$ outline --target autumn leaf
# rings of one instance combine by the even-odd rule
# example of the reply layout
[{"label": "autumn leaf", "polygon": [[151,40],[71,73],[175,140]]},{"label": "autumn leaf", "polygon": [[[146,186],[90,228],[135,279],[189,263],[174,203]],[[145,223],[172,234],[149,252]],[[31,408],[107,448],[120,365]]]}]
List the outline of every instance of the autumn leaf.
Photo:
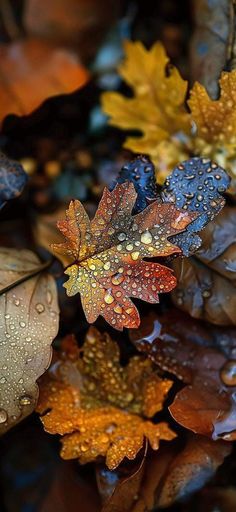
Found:
[{"label": "autumn leaf", "polygon": [[[123,183],[127,180],[133,183],[137,193],[137,197],[133,212],[137,213],[141,211],[157,197],[161,197],[162,202],[175,204],[177,207],[187,211],[198,212],[198,217],[186,227],[186,231],[169,238],[172,242],[182,249],[183,255],[187,256],[201,245],[201,239],[196,233],[200,231],[218,214],[225,204],[225,200],[222,194],[228,189],[230,182],[230,178],[224,170],[216,164],[208,159],[200,158],[192,158],[177,165],[173,170],[166,180],[160,192],[159,196],[154,174],[155,170],[153,165],[149,158],[144,156],[139,156],[121,168],[117,181],[119,183]],[[187,230],[188,236],[185,235]]]},{"label": "autumn leaf", "polygon": [[[105,92],[102,96],[102,106],[104,111],[109,117],[109,123],[122,129],[140,131],[144,135],[128,137],[123,146],[137,153],[147,153],[158,167],[159,163],[159,143],[163,154],[163,148],[162,141],[171,140],[172,136],[177,137],[177,141],[170,142],[173,149],[168,148],[168,154],[172,153],[169,166],[173,167],[180,159],[180,155],[175,150],[176,143],[182,153],[182,160],[189,155],[183,148],[181,138],[176,135],[182,132],[189,134],[190,130],[190,117],[185,107],[185,101],[187,90],[187,82],[182,79],[177,69],[169,64],[169,60],[161,43],[157,42],[147,51],[141,42],[126,41],[125,46],[126,59],[119,67],[119,74],[133,90],[133,98],[127,98],[116,92]],[[162,181],[163,176],[157,174],[158,181]]]},{"label": "autumn leaf", "polygon": [[0,69],[1,73],[0,86],[1,97],[0,120],[3,120],[8,114],[27,115],[37,108],[44,101],[50,97],[57,95],[70,93],[85,84],[88,79],[88,73],[83,67],[74,53],[66,49],[56,47],[44,41],[32,38],[0,46]]},{"label": "autumn leaf", "polygon": [[144,437],[148,439],[153,449],[158,449],[160,439],[172,439],[175,435],[165,423],[154,424],[147,419],[162,409],[163,402],[172,384],[170,380],[162,380],[153,372],[151,362],[135,355],[126,366],[122,367],[119,361],[120,356],[118,345],[106,334],[102,335],[96,329],[91,327],[80,351],[72,337],[66,339],[59,356],[46,377],[42,379],[40,387],[40,397],[38,407],[45,430],[53,434],[58,433],[63,436],[61,456],[66,459],[78,458],[81,463],[86,463],[94,460],[98,457],[106,457],[106,464],[111,469],[116,468],[124,458],[134,459],[138,451],[142,448]]},{"label": "autumn leaf", "polygon": [[144,257],[166,256],[181,253],[180,249],[168,241],[169,237],[182,232],[190,222],[196,218],[197,213],[177,210],[173,204],[165,204],[155,201],[136,216],[131,215],[137,196],[133,184],[127,182],[123,184],[118,184],[112,192],[105,189],[94,218],[91,222],[80,201],[72,201],[66,213],[66,220],[58,222],[58,226],[66,239],[66,243],[53,245],[53,249],[57,252],[74,257],[75,263],[67,268],[65,272],[70,278],[64,285],[69,296],[80,293],[83,306],[87,320],[91,323],[97,319],[100,313],[114,328],[121,330],[125,327],[137,327],[140,321],[138,311],[129,297],[135,297],[153,303],[159,302],[158,293],[167,292],[173,289],[176,283],[174,276],[168,268],[156,263],[142,261]]},{"label": "autumn leaf", "polygon": [[[59,316],[57,300],[57,293],[54,279],[49,274],[41,273],[15,287],[0,296],[1,340],[0,359],[1,363],[0,376],[0,432],[4,432],[31,413],[36,405],[38,394],[38,388],[36,381],[49,365],[51,353],[50,346],[58,331],[58,320]],[[36,272],[40,267],[40,261],[32,251],[0,248],[0,283],[1,291],[8,286],[13,284],[24,276]]]},{"label": "autumn leaf", "polygon": [[170,412],[177,422],[196,433],[211,437],[228,441],[234,440],[236,435],[235,422],[235,403],[234,399],[236,386],[234,357],[236,342],[236,329],[219,328],[195,321],[177,310],[173,310],[161,316],[153,315],[143,321],[139,331],[131,331],[131,338],[137,348],[151,358],[162,370],[170,372],[187,385],[176,394],[173,402],[169,407]]},{"label": "autumn leaf", "polygon": [[6,157],[3,153],[0,153],[0,204],[0,208],[10,199],[16,198],[20,195],[27,181],[27,176],[22,167],[19,163]]},{"label": "autumn leaf", "polygon": [[223,325],[236,325],[236,295],[235,290],[236,268],[236,248],[235,239],[236,235],[235,220],[236,211],[235,207],[226,206],[217,218],[206,227],[202,234],[203,245],[189,260],[176,261],[171,262],[178,280],[178,284],[176,289],[172,296],[173,301],[178,307],[191,314],[193,317],[206,320],[214,324]]},{"label": "autumn leaf", "polygon": [[130,473],[124,478],[119,478],[118,470],[112,473],[107,470],[102,471],[102,475],[98,474],[98,480],[103,476],[103,487],[104,489],[106,480],[108,489],[109,483],[117,477],[117,482],[112,494],[105,502],[101,512],[146,512],[171,506],[176,502],[186,500],[190,495],[198,490],[205,485],[208,480],[213,476],[218,468],[230,453],[232,448],[230,444],[222,441],[216,443],[213,441],[202,436],[190,434],[187,438],[182,446],[178,444],[178,440],[161,447],[157,453],[153,452],[148,455],[142,462],[136,471]]}]

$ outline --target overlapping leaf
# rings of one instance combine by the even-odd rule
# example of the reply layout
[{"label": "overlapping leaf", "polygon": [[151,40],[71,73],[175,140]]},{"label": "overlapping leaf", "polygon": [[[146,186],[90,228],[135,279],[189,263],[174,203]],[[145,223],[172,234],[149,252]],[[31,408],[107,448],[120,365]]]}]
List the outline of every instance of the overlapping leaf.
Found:
[{"label": "overlapping leaf", "polygon": [[[190,434],[187,438],[186,443],[180,447],[177,440],[165,446],[161,447],[157,453],[149,453],[147,457],[142,460],[138,468],[131,472],[122,479],[117,471],[112,473],[106,469],[98,472],[99,489],[103,489],[104,496],[106,491],[110,494],[102,509],[102,512],[146,512],[169,506],[178,501],[185,500],[193,493],[205,485],[208,480],[212,477],[227,455],[231,452],[231,448],[230,444],[222,441],[216,443],[202,436]],[[113,487],[112,492],[109,493],[112,482],[116,482]]]},{"label": "overlapping leaf", "polygon": [[[125,97],[118,93],[103,93],[102,100],[103,109],[110,117],[109,123],[124,129],[139,131],[143,132],[143,137],[128,137],[125,142],[125,147],[137,153],[143,152],[151,157],[157,168],[157,181],[162,183],[173,167],[179,162],[191,156],[200,155],[213,160],[226,169],[234,179],[236,174],[235,104],[236,100],[236,71],[222,73],[220,80],[221,95],[219,99],[215,101],[210,98],[203,85],[196,82],[190,94],[188,102],[190,113],[185,108],[187,85],[181,78],[177,70],[169,65],[164,49],[160,43],[156,43],[148,52],[139,42],[127,42],[126,47],[126,58],[119,71],[122,77],[133,89],[134,97],[130,99]],[[233,182],[231,191],[235,191],[235,182]],[[190,123],[193,128],[190,132]]]},{"label": "overlapping leaf", "polygon": [[135,297],[153,303],[158,302],[158,293],[166,292],[172,290],[176,283],[171,270],[159,264],[143,260],[143,258],[160,257],[181,253],[178,247],[169,242],[169,238],[185,230],[188,224],[197,218],[198,213],[177,209],[174,204],[155,201],[144,210],[135,216],[131,215],[137,196],[132,183],[125,182],[124,184],[118,184],[112,192],[105,189],[94,219],[90,221],[83,207],[79,201],[72,201],[66,214],[66,220],[58,222],[58,226],[67,241],[63,244],[57,244],[53,245],[54,251],[74,257],[75,263],[67,268],[64,272],[69,276],[69,280],[64,285],[69,296],[80,292],[83,307],[88,321],[93,323],[100,314],[114,327],[121,330],[125,327],[137,327],[140,321],[137,309],[129,297]]},{"label": "overlapping leaf", "polygon": [[[50,363],[51,350],[50,346],[58,331],[58,319],[59,319],[56,287],[53,277],[48,274],[42,273],[28,280],[0,296],[0,411],[0,432],[4,432],[32,412],[37,401],[38,393],[37,379],[45,370]],[[40,262],[37,256],[29,250],[1,249],[0,254],[1,267],[0,272],[0,284],[2,289],[18,280],[27,274],[33,274],[40,266]]]},{"label": "overlapping leaf", "polygon": [[142,323],[140,332],[134,330],[131,335],[136,347],[147,354],[159,367],[175,375],[187,385],[176,396],[169,409],[172,415],[177,422],[199,434],[206,435],[215,439],[222,438],[228,441],[236,439],[236,432],[235,415],[236,411],[235,396],[236,387],[235,370],[235,361],[236,331],[231,329],[227,333],[226,329],[214,328],[209,325],[197,322],[187,316],[176,311],[171,311],[163,316],[153,316]]},{"label": "overlapping leaf", "polygon": [[141,448],[146,436],[154,450],[158,448],[160,439],[172,439],[175,435],[165,423],[155,424],[146,419],[153,416],[156,412],[161,410],[163,402],[172,384],[170,380],[161,380],[153,371],[151,362],[140,357],[133,357],[126,367],[120,367],[118,346],[107,334],[101,335],[95,328],[90,328],[82,349],[78,349],[73,338],[65,340],[61,353],[51,370],[41,382],[38,409],[39,413],[45,413],[41,419],[47,432],[63,434],[62,441],[63,445],[61,454],[64,459],[78,458],[82,464],[91,461],[99,457],[106,457],[106,463],[110,469],[114,468],[126,457],[133,459]]}]

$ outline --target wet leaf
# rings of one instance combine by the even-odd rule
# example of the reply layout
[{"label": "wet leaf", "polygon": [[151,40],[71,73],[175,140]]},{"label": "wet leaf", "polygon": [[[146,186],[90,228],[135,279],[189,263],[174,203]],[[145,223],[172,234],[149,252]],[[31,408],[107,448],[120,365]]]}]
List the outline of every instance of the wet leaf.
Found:
[{"label": "wet leaf", "polygon": [[175,260],[172,264],[178,281],[178,285],[172,297],[176,305],[182,309],[190,313],[193,317],[203,319],[219,325],[236,325],[236,296],[235,292],[236,272],[236,231],[235,222],[236,208],[232,207],[226,206],[217,218],[206,227],[202,234],[203,244],[191,259],[179,261]]},{"label": "wet leaf", "polygon": [[16,114],[22,116],[29,114],[48,98],[57,95],[70,93],[85,84],[88,79],[88,73],[81,65],[77,57],[73,52],[53,46],[41,40],[33,39],[27,39],[0,46],[0,52],[1,62],[0,66],[1,74],[0,84],[1,98],[0,119],[3,120],[7,114]]},{"label": "wet leaf", "polygon": [[[155,509],[168,507],[177,501],[185,500],[193,493],[205,485],[208,480],[213,476],[216,470],[222,463],[225,457],[229,455],[231,451],[230,444],[221,441],[217,443],[198,435],[189,435],[183,448],[175,442],[161,447],[158,453],[150,453],[142,462],[138,469],[133,473],[131,472],[124,480],[118,478],[118,482],[113,493],[103,507],[102,512],[147,512]],[[106,480],[109,482],[109,473]],[[114,477],[114,472],[110,475]],[[115,475],[118,476],[116,470]]]},{"label": "wet leaf", "polygon": [[22,167],[19,163],[8,158],[2,153],[0,153],[0,208],[4,206],[5,202],[16,197],[20,195],[27,181],[27,176]]},{"label": "wet leaf", "polygon": [[[197,322],[186,315],[173,310],[162,316],[155,315],[143,321],[139,331],[132,331],[131,337],[137,348],[148,355],[160,368],[175,375],[187,385],[179,391],[169,409],[175,420],[185,427],[197,433],[218,439],[233,440],[236,434],[235,413],[236,415],[235,402],[236,381],[234,372],[236,367],[236,331],[231,329],[227,332],[223,329],[206,324]],[[217,344],[219,348],[212,348]]]},{"label": "wet leaf", "polygon": [[[125,45],[126,58],[119,68],[119,72],[121,76],[133,90],[134,98],[127,98],[116,92],[107,92],[102,95],[102,104],[104,112],[110,116],[109,123],[125,130],[133,130],[143,132],[142,136],[127,137],[124,147],[138,153],[147,153],[158,167],[159,165],[159,144],[180,132],[190,133],[190,118],[185,107],[185,101],[187,90],[187,82],[182,79],[177,69],[169,64],[169,60],[161,43],[157,41],[150,50],[146,50],[142,43],[127,41]],[[179,152],[178,158],[170,161],[173,167],[179,160]],[[163,176],[158,173],[157,178],[162,182]],[[182,150],[182,160],[188,155]],[[173,146],[172,157],[176,154]],[[178,146],[182,146],[180,138]]]},{"label": "wet leaf", "polygon": [[116,468],[124,458],[133,459],[141,448],[146,436],[154,450],[158,449],[160,439],[171,439],[176,436],[165,423],[154,424],[147,419],[162,409],[163,402],[172,384],[170,380],[162,380],[153,372],[151,362],[138,356],[132,358],[126,367],[121,367],[119,360],[120,355],[118,345],[106,334],[102,335],[96,329],[91,327],[81,350],[78,349],[73,338],[66,339],[59,357],[48,373],[41,381],[38,411],[43,414],[42,419],[45,430],[54,434],[58,433],[63,436],[61,456],[66,459],[78,458],[81,464],[96,460],[99,457],[105,457],[107,466],[111,469]]},{"label": "wet leaf", "polygon": [[[48,274],[42,273],[26,281],[0,296],[1,334],[1,349],[0,359],[1,363],[0,376],[0,431],[4,432],[32,412],[36,404],[38,393],[37,379],[46,369],[50,361],[51,350],[50,346],[58,331],[58,316],[57,293],[54,279]],[[38,257],[30,251],[26,250],[7,249],[1,248],[0,253],[1,266],[0,271],[0,288],[2,289],[16,281],[20,278],[37,270],[40,265]]]},{"label": "wet leaf", "polygon": [[132,182],[135,188],[137,195],[136,202],[132,213],[138,213],[147,207],[153,200],[157,199],[158,195],[157,186],[155,178],[155,168],[153,164],[149,158],[143,155],[141,155],[136,158],[123,166],[113,187],[114,188],[117,183],[123,183],[126,181]]},{"label": "wet leaf", "polygon": [[155,201],[135,217],[131,215],[137,196],[133,184],[125,182],[124,184],[118,184],[112,192],[105,189],[94,218],[91,222],[80,201],[72,201],[66,213],[66,220],[58,222],[58,226],[67,241],[62,244],[54,244],[54,251],[74,257],[75,263],[67,268],[64,272],[69,276],[69,280],[64,285],[69,296],[80,293],[83,306],[87,320],[91,323],[97,319],[100,314],[115,328],[121,330],[125,327],[137,327],[140,321],[138,311],[129,297],[135,297],[153,303],[159,302],[158,293],[167,292],[173,289],[176,283],[173,274],[168,268],[156,263],[143,261],[144,257],[160,257],[181,253],[180,249],[169,242],[168,238],[185,230],[188,224],[196,218],[197,214],[193,212],[188,213],[184,210],[177,210],[174,204]]}]

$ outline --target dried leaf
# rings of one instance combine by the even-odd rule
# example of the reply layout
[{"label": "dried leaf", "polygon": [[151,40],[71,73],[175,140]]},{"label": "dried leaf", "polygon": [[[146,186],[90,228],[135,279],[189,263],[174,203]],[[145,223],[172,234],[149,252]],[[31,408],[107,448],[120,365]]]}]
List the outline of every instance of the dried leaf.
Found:
[{"label": "dried leaf", "polygon": [[235,291],[236,275],[236,231],[235,222],[236,208],[227,206],[214,221],[210,223],[202,233],[203,245],[189,260],[175,261],[172,264],[178,280],[178,285],[172,297],[176,305],[196,318],[204,319],[218,325],[236,325],[236,295]]},{"label": "dried leaf", "polygon": [[[124,458],[134,459],[137,453],[142,447],[145,435],[154,449],[158,449],[160,439],[172,439],[175,435],[165,423],[154,424],[146,419],[161,410],[163,402],[172,384],[170,380],[162,380],[153,372],[151,363],[137,356],[132,358],[128,365],[124,368],[120,366],[118,345],[106,334],[102,335],[94,328],[90,328],[81,352],[77,347],[73,339],[67,340],[58,359],[41,383],[38,410],[43,415],[42,421],[46,430],[51,433],[58,433],[63,436],[61,456],[66,459],[78,458],[81,463],[85,463],[95,460],[98,456],[106,457],[106,464],[111,469],[116,468]],[[152,396],[156,397],[155,403]]]},{"label": "dried leaf", "polygon": [[159,302],[158,293],[166,292],[172,290],[175,285],[175,278],[169,269],[157,263],[143,261],[144,257],[160,257],[181,253],[180,249],[169,242],[168,238],[185,230],[188,224],[196,218],[197,213],[177,210],[173,204],[165,204],[155,201],[138,215],[130,216],[137,197],[133,184],[125,182],[124,184],[118,184],[112,192],[105,189],[94,219],[90,221],[80,201],[72,201],[66,213],[66,220],[58,222],[58,226],[66,239],[65,244],[57,244],[53,245],[54,251],[74,257],[75,263],[67,268],[64,272],[69,276],[69,280],[64,285],[69,296],[80,293],[83,306],[87,320],[91,323],[95,321],[100,314],[115,328],[121,330],[125,327],[137,327],[140,321],[138,311],[129,297],[135,297],[153,303]]},{"label": "dried leaf", "polygon": [[[107,500],[101,512],[147,512],[156,509],[168,507],[177,501],[185,500],[193,493],[205,485],[208,480],[213,476],[217,469],[222,463],[225,457],[229,455],[231,448],[230,444],[221,441],[216,443],[201,436],[190,434],[183,448],[176,443],[171,443],[166,446],[161,447],[158,453],[149,453],[146,459],[142,460],[139,467],[134,473],[130,473],[125,479],[119,480],[112,495]],[[107,472],[107,483],[117,475],[117,472]]]},{"label": "dried leaf", "polygon": [[[1,334],[1,350],[0,359],[1,363],[0,378],[0,431],[4,432],[32,412],[35,406],[38,395],[38,388],[36,381],[49,365],[51,351],[50,346],[58,331],[58,316],[57,294],[54,279],[48,274],[44,273],[30,279],[21,284],[4,294],[0,296]],[[41,265],[38,257],[30,251],[26,250],[7,249],[1,248],[0,253],[1,266],[0,271],[0,285],[1,289],[13,283],[23,276],[36,270]]]},{"label": "dried leaf", "polygon": [[[187,82],[182,79],[177,69],[169,64],[169,60],[161,43],[156,42],[150,50],[146,50],[142,43],[127,41],[125,45],[126,58],[119,68],[119,72],[121,76],[133,90],[134,98],[126,98],[119,93],[107,92],[102,95],[102,104],[104,112],[110,116],[109,123],[123,129],[141,131],[143,136],[128,137],[124,145],[128,149],[140,153],[147,153],[158,167],[159,162],[158,155],[158,144],[179,132],[190,133],[190,118],[185,107],[185,99],[187,91]],[[177,164],[178,159],[170,164]],[[181,145],[181,138],[179,144]]]},{"label": "dried leaf", "polygon": [[0,204],[0,208],[4,206],[5,202],[16,197],[20,195],[27,181],[27,176],[22,167],[18,162],[9,159],[2,153],[0,153]]},{"label": "dried leaf", "polygon": [[[143,321],[139,331],[132,331],[131,337],[137,348],[148,355],[159,367],[175,375],[187,385],[176,396],[169,409],[175,420],[185,427],[197,433],[211,437],[215,439],[222,438],[228,441],[233,440],[236,435],[235,413],[236,415],[235,398],[236,384],[235,373],[236,331],[231,329],[227,335],[226,329],[214,328],[210,325],[197,322],[186,315],[174,310],[163,316],[153,316]],[[216,343],[221,349],[213,348]]]},{"label": "dried leaf", "polygon": [[44,101],[48,98],[57,95],[70,93],[85,84],[88,79],[88,73],[81,65],[76,55],[70,51],[52,46],[48,43],[35,39],[28,39],[0,46],[0,66],[1,74],[0,87],[2,102],[1,100],[0,119],[3,120],[7,114],[28,115]]}]

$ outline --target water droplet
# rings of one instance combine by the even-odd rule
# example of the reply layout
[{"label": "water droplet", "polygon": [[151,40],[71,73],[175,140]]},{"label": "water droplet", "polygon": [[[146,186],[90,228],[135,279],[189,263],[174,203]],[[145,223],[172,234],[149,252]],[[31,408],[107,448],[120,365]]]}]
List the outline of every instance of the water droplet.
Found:
[{"label": "water droplet", "polygon": [[106,270],[109,270],[111,265],[111,263],[110,262],[106,262],[103,267],[105,271]]},{"label": "water droplet", "polygon": [[52,302],[52,294],[50,290],[47,290],[47,294],[46,295],[48,304],[51,304]]},{"label": "water droplet", "polygon": [[21,320],[20,325],[23,329],[26,325],[26,323],[22,321]]},{"label": "water droplet", "polygon": [[140,254],[140,252],[138,251],[133,252],[131,253],[131,257],[134,261],[138,259]]},{"label": "water droplet", "polygon": [[152,236],[150,232],[149,231],[145,231],[145,232],[141,234],[141,242],[148,245],[149,244],[152,242]]},{"label": "water droplet", "polygon": [[227,361],[221,370],[220,375],[222,380],[225,385],[230,386],[236,386],[236,360],[230,360],[228,361]]},{"label": "water droplet", "polygon": [[40,314],[43,312],[44,312],[45,308],[43,304],[41,303],[37,303],[35,307],[36,307],[37,312]]},{"label": "water droplet", "polygon": [[29,405],[31,404],[31,400],[32,400],[30,396],[26,395],[24,395],[20,397],[19,400],[20,405],[25,406]]},{"label": "water droplet", "polygon": [[104,297],[105,302],[108,304],[109,304],[113,303],[114,299],[114,297],[108,292],[107,291]]},{"label": "water droplet", "polygon": [[3,378],[0,378],[0,383],[4,384],[6,382],[6,378],[5,377],[1,377]]},{"label": "water droplet", "polygon": [[124,280],[124,276],[121,274],[118,273],[114,275],[111,280],[112,282],[112,284],[117,285],[121,284]]},{"label": "water droplet", "polygon": [[126,238],[126,234],[122,232],[120,233],[119,233],[117,238],[118,238],[119,241],[124,241]]},{"label": "water droplet", "polygon": [[5,410],[1,409],[0,410],[0,422],[1,424],[6,422],[8,417],[7,412]]},{"label": "water droplet", "polygon": [[17,298],[14,302],[16,306],[19,306],[20,302],[19,298],[18,300]]}]

